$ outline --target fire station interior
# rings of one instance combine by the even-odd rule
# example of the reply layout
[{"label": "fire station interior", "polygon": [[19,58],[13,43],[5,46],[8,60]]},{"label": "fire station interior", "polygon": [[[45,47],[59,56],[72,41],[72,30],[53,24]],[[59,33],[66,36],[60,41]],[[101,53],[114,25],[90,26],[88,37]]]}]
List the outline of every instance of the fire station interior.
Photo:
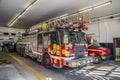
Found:
[{"label": "fire station interior", "polygon": [[120,80],[120,0],[0,0],[0,80]]}]

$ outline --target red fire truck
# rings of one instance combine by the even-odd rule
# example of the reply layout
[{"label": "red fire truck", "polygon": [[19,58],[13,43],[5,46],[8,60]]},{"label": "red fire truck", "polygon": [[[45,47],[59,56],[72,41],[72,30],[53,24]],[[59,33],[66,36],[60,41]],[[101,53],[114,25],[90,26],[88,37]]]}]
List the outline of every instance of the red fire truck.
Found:
[{"label": "red fire truck", "polygon": [[[43,63],[46,68],[56,67],[57,68],[62,68],[63,66],[74,67],[82,66],[87,65],[93,62],[93,58],[90,56],[88,56],[87,49],[87,47],[85,43],[83,43],[82,39],[81,39],[78,38],[80,37],[78,34],[79,33],[80,35],[80,33],[80,32],[72,30],[62,29],[58,29],[60,30],[46,31],[41,31],[37,33],[27,34],[29,35],[23,36],[23,39],[18,41],[17,44],[17,50],[19,54],[25,57],[28,56],[32,58],[37,60],[38,61]],[[81,36],[81,37],[82,38],[82,35]]]}]

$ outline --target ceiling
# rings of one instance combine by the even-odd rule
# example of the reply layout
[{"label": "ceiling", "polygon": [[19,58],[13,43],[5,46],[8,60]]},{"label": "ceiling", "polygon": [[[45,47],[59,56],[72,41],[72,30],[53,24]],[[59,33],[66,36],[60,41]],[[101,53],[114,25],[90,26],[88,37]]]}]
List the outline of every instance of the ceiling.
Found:
[{"label": "ceiling", "polygon": [[[40,0],[39,2],[38,0],[38,4],[37,2],[30,10],[26,12],[24,16],[18,19],[18,21],[11,27],[20,28],[26,29],[36,24],[49,19],[66,13],[72,13],[77,11],[81,9],[86,7],[91,6],[105,0]],[[11,19],[13,19],[16,15],[24,10],[28,5],[34,1],[35,0],[0,0],[0,26],[5,27],[7,27],[7,25]],[[120,0],[112,0],[112,4],[90,11],[90,17],[92,18],[96,18],[112,14],[119,13],[120,11]]]}]

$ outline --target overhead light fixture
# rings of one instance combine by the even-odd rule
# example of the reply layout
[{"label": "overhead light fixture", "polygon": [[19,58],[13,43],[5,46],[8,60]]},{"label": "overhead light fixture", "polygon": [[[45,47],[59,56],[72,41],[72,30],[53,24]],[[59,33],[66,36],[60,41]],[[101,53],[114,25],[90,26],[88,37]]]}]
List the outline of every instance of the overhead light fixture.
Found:
[{"label": "overhead light fixture", "polygon": [[10,25],[20,14],[20,13],[16,15],[7,25]]},{"label": "overhead light fixture", "polygon": [[15,16],[7,25],[10,27],[21,17],[31,8],[32,8],[32,6],[36,4],[39,0],[34,0],[31,4],[27,6],[24,10]]},{"label": "overhead light fixture", "polygon": [[33,5],[30,5],[25,11],[29,10]]},{"label": "overhead light fixture", "polygon": [[97,5],[93,7],[95,9],[108,5],[112,3],[112,1],[108,1],[108,2],[101,4]]},{"label": "overhead light fixture", "polygon": [[10,25],[9,23],[9,27],[11,27],[16,21],[15,19]]},{"label": "overhead light fixture", "polygon": [[112,3],[112,1],[111,0],[107,0],[98,4],[96,4],[92,6],[82,9],[79,10],[79,13],[81,13],[93,10],[94,9],[95,9],[108,5]]},{"label": "overhead light fixture", "polygon": [[81,10],[80,13],[86,12],[89,11],[90,11],[94,8],[86,8],[88,9]]}]

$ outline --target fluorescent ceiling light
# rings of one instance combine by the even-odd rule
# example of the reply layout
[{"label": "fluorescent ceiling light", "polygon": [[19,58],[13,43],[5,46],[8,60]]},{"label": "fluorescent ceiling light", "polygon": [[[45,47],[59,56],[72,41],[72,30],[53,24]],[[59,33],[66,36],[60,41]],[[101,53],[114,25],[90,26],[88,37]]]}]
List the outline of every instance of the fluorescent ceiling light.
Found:
[{"label": "fluorescent ceiling light", "polygon": [[31,8],[32,8],[32,6],[36,4],[39,0],[35,0],[29,5],[27,5],[29,6],[25,8],[27,9],[25,9],[14,17],[7,25],[10,27],[21,17]]},{"label": "fluorescent ceiling light", "polygon": [[10,25],[20,14],[20,13],[16,15],[7,25]]},{"label": "fluorescent ceiling light", "polygon": [[39,0],[35,0],[35,3],[34,1],[33,5],[37,3]]},{"label": "fluorescent ceiling light", "polygon": [[19,16],[17,17],[19,18],[23,16],[21,15]]},{"label": "fluorescent ceiling light", "polygon": [[93,7],[95,9],[108,5],[112,3],[111,1],[109,2],[107,2],[103,4],[98,5]]},{"label": "fluorescent ceiling light", "polygon": [[16,21],[15,19],[9,26],[12,26]]},{"label": "fluorescent ceiling light", "polygon": [[23,16],[21,15],[17,17],[18,19],[16,19],[12,22],[11,23],[10,25],[14,25],[13,24],[21,17]]},{"label": "fluorescent ceiling light", "polygon": [[79,12],[81,13],[93,10],[93,8],[90,8],[82,10]]},{"label": "fluorescent ceiling light", "polygon": [[107,1],[102,2],[98,4],[96,4],[92,6],[82,9],[78,10],[81,12],[78,13],[81,13],[93,10],[94,9],[95,9],[108,5],[112,3],[112,1],[111,0],[107,0]]},{"label": "fluorescent ceiling light", "polygon": [[29,10],[33,5],[32,5],[28,6],[28,7],[25,11]]}]

